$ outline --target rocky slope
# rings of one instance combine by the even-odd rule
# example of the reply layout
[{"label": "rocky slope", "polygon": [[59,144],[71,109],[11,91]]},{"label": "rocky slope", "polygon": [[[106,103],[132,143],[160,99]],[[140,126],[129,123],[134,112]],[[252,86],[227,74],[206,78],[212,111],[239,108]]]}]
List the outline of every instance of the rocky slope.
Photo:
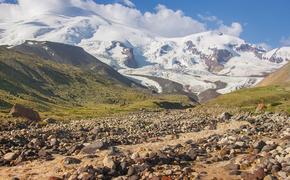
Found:
[{"label": "rocky slope", "polygon": [[128,116],[120,117],[74,121],[67,123],[56,122],[49,120],[44,123],[36,123],[28,124],[24,121],[10,119],[2,120],[0,132],[0,168],[1,178],[40,179],[110,179],[176,179],[180,178],[217,179],[221,178],[230,179],[243,179],[247,180],[258,179],[287,179],[290,175],[289,153],[290,123],[289,116],[278,114],[272,114],[252,115],[247,113],[232,115],[224,113],[219,117],[195,111],[168,111],[152,113],[146,112],[135,113]]}]

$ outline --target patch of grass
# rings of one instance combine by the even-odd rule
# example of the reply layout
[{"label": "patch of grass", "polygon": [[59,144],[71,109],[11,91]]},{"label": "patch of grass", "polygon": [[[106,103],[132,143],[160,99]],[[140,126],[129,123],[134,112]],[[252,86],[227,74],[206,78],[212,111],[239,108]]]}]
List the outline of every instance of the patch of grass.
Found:
[{"label": "patch of grass", "polygon": [[275,85],[263,87],[260,87],[244,89],[220,96],[214,99],[203,105],[205,107],[219,107],[227,109],[239,108],[243,111],[254,111],[259,103],[264,103],[266,106],[266,111],[275,112],[283,111],[290,113],[290,84],[286,84],[282,85]]}]

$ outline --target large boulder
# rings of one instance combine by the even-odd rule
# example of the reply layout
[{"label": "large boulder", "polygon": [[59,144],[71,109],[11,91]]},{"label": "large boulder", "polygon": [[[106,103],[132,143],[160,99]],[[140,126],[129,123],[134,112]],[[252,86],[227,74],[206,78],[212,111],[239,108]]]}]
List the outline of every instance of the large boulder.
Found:
[{"label": "large boulder", "polygon": [[8,113],[14,117],[22,117],[28,119],[32,121],[40,121],[41,119],[38,112],[37,112],[30,108],[24,107],[24,106],[19,104],[15,104],[10,111],[10,113]]}]

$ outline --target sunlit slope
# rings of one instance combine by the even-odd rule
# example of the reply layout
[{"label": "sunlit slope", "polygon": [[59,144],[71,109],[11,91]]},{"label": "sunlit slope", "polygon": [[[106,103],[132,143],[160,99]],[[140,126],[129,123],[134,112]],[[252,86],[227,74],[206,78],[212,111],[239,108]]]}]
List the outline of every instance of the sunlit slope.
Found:
[{"label": "sunlit slope", "polygon": [[44,60],[37,56],[24,54],[2,47],[0,49],[0,107],[2,111],[6,111],[15,103],[20,103],[33,108],[46,114],[51,114],[59,117],[76,116],[82,117],[87,116],[95,116],[138,110],[141,108],[158,108],[158,102],[166,101],[171,102],[185,102],[188,98],[181,96],[159,96],[153,95],[145,91],[140,91],[139,89],[131,88],[108,77],[97,73],[93,70],[87,70],[67,64],[61,64],[56,62]]}]

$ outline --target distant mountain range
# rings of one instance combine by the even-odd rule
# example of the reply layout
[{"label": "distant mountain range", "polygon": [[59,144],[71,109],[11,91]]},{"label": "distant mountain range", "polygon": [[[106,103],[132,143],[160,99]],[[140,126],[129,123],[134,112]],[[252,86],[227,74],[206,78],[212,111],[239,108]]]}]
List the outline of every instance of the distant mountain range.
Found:
[{"label": "distant mountain range", "polygon": [[[129,26],[115,22],[92,12],[87,13],[83,12],[73,16],[69,14],[66,15],[46,14],[18,21],[0,22],[0,44],[10,46],[17,50],[26,52],[35,53],[46,59],[53,59],[58,62],[67,61],[58,57],[63,53],[70,54],[74,59],[70,63],[74,65],[82,66],[89,63],[91,68],[100,65],[106,68],[106,73],[116,79],[120,77],[118,74],[113,75],[114,71],[100,63],[96,63],[93,57],[78,50],[64,49],[62,45],[56,43],[52,47],[50,43],[39,45],[38,41],[50,41],[74,45],[81,47],[93,56],[116,70],[128,78],[122,77],[121,81],[125,83],[130,83],[127,78],[137,83],[141,83],[144,86],[153,87],[156,91],[161,92],[166,91],[164,86],[157,79],[165,79],[171,82],[177,83],[183,87],[183,91],[190,94],[196,94],[203,97],[208,96],[212,97],[246,87],[251,87],[256,85],[268,74],[278,69],[290,61],[290,47],[282,47],[268,51],[256,45],[250,44],[239,38],[215,31],[211,31],[178,38],[166,38],[158,36],[143,29]],[[87,57],[81,60],[89,62],[81,62],[77,57]],[[50,50],[58,52],[53,55]]]}]

